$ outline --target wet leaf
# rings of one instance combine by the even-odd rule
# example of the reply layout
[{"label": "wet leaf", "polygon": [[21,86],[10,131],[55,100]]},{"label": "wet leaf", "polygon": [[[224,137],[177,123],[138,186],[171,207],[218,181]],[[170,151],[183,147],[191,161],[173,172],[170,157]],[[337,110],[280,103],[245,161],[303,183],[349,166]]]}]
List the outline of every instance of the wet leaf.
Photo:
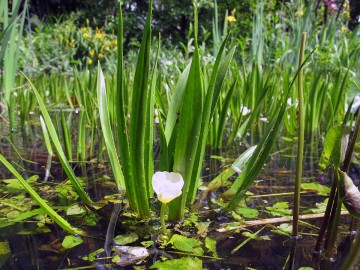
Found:
[{"label": "wet leaf", "polygon": [[186,257],[182,257],[184,258],[178,259],[169,260],[162,262],[158,261],[151,266],[150,269],[152,269],[156,268],[162,270],[202,270],[202,262],[200,259],[196,258]]},{"label": "wet leaf", "polygon": [[263,236],[259,236],[257,233],[245,232],[243,233],[242,234],[242,235],[248,238],[250,238],[254,240],[272,240],[268,237],[270,236],[265,235]]},{"label": "wet leaf", "polygon": [[119,235],[114,238],[114,241],[119,245],[125,245],[137,241],[139,237],[138,236],[136,233],[131,232],[124,235]]},{"label": "wet leaf", "polygon": [[210,222],[199,222],[196,226],[198,230],[198,235],[201,237],[205,237],[207,235],[209,228]]},{"label": "wet leaf", "polygon": [[359,189],[355,186],[351,178],[344,172],[340,170],[339,169],[340,175],[340,187],[339,185],[340,198],[342,199],[343,203],[350,214],[358,218],[360,218],[360,193]]},{"label": "wet leaf", "polygon": [[292,212],[289,208],[288,202],[277,202],[276,204],[270,207],[266,207],[267,210],[270,211],[271,214],[275,216],[282,216],[291,215],[292,213]]},{"label": "wet leaf", "polygon": [[11,251],[9,247],[9,245],[8,241],[2,241],[4,242],[0,242],[0,256],[3,255],[9,254]]},{"label": "wet leaf", "polygon": [[112,262],[115,263],[119,262],[121,258],[120,257],[119,255],[115,255],[112,259]]},{"label": "wet leaf", "polygon": [[216,241],[208,237],[206,237],[205,240],[205,245],[208,250],[214,255],[214,257],[218,258],[218,255],[216,249]]},{"label": "wet leaf", "polygon": [[86,256],[82,257],[83,260],[87,261],[91,261],[91,262],[95,260],[97,255],[101,253],[105,252],[105,249],[103,248],[101,248],[91,253]]},{"label": "wet leaf", "polygon": [[291,225],[288,223],[283,223],[283,224],[278,225],[276,230],[271,230],[272,233],[275,233],[283,235],[290,236],[292,232],[292,225]]},{"label": "wet leaf", "polygon": [[254,218],[258,216],[259,215],[259,211],[256,209],[249,208],[245,207],[240,207],[236,209],[235,212],[239,214],[245,218]]},{"label": "wet leaf", "polygon": [[154,243],[155,242],[150,240],[148,241],[142,241],[141,244],[146,248],[147,248],[153,245]]},{"label": "wet leaf", "polygon": [[86,211],[84,208],[77,204],[74,205],[67,209],[66,214],[70,216],[71,215],[83,215],[87,212]]},{"label": "wet leaf", "polygon": [[316,182],[311,182],[313,183],[301,183],[301,188],[304,190],[313,190],[317,192],[320,195],[326,196],[329,195],[330,191],[330,188],[326,186],[320,184]]},{"label": "wet leaf", "polygon": [[315,206],[316,204],[316,208],[309,209],[311,212],[316,213],[323,213],[325,212],[328,200],[329,199],[325,199],[325,201],[320,203],[316,203]]},{"label": "wet leaf", "polygon": [[83,243],[83,241],[80,237],[72,236],[74,235],[69,235],[65,237],[62,243],[62,246],[66,248],[66,249],[70,249]]},{"label": "wet leaf", "polygon": [[203,250],[201,247],[202,244],[200,240],[192,238],[188,238],[184,236],[175,234],[176,235],[173,235],[169,242],[169,243],[173,245],[174,248],[179,250],[196,254],[201,255],[202,255],[204,251]]}]

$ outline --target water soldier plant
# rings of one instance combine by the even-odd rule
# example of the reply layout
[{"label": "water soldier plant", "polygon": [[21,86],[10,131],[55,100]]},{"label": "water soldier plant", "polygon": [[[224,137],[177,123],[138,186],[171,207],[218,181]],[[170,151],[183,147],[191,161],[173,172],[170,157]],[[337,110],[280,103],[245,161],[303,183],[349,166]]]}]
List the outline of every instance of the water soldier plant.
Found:
[{"label": "water soldier plant", "polygon": [[[253,3],[256,13],[253,17],[253,30],[249,37],[225,36],[227,28],[238,31],[240,15],[233,9],[231,21],[226,18],[223,33],[219,30],[216,11],[214,22],[214,42],[209,50],[207,40],[198,30],[197,6],[194,6],[194,25],[189,29],[186,57],[170,61],[175,54],[162,45],[160,40],[152,41],[152,0],[150,2],[141,45],[125,53],[122,6],[118,5],[117,74],[110,73],[111,68],[98,64],[93,73],[90,68],[95,62],[69,77],[55,74],[18,78],[17,112],[21,129],[27,140],[44,149],[39,160],[27,161],[20,151],[13,155],[14,147],[21,147],[21,141],[12,140],[11,148],[1,144],[0,160],[15,179],[0,179],[0,229],[26,220],[37,221],[23,224],[42,232],[39,223],[46,224],[51,219],[67,233],[83,237],[66,237],[60,248],[71,248],[69,240],[78,243],[92,236],[88,227],[91,222],[96,225],[96,235],[91,241],[90,253],[97,246],[104,247],[105,251],[98,250],[83,257],[88,265],[101,264],[103,255],[112,258],[112,262],[105,262],[103,267],[130,266],[144,260],[141,268],[186,267],[197,269],[238,265],[238,259],[246,267],[254,259],[256,268],[271,267],[268,259],[264,264],[248,254],[270,254],[261,248],[271,246],[279,254],[271,259],[296,269],[301,261],[296,257],[309,252],[307,241],[318,235],[313,266],[331,269],[342,234],[340,214],[358,215],[359,193],[348,170],[356,143],[360,120],[356,120],[354,129],[349,128],[355,119],[345,105],[360,89],[354,89],[359,55],[356,34],[339,32],[339,23],[317,26],[311,6],[305,8],[297,1],[275,7],[280,9],[267,16],[267,11],[276,1]],[[328,187],[314,181],[318,144],[323,141],[323,133],[327,131],[320,168],[331,167],[333,172],[332,186],[322,228],[318,229],[310,219],[322,218]],[[355,240],[343,269],[354,265],[359,241]],[[308,47],[319,49],[311,52],[299,48],[301,33],[308,29]],[[327,37],[340,49],[336,54],[324,56]],[[294,200],[290,181],[295,166],[291,161],[298,159]],[[62,232],[43,225],[53,239],[63,237]],[[278,247],[276,243],[289,243],[293,236],[294,246],[289,260],[290,248]],[[25,207],[17,206],[28,202],[27,192],[36,203]],[[33,145],[24,143],[26,156],[31,155]],[[356,222],[352,222],[350,229],[349,239],[353,239]],[[45,173],[29,177],[36,167]],[[67,257],[69,265],[79,266],[72,257]],[[305,193],[309,200],[300,200],[300,192]],[[59,174],[58,160],[66,175]],[[172,232],[166,230],[166,215]],[[310,146],[304,145],[304,138],[310,140]],[[343,264],[339,256],[336,268]],[[298,68],[293,64],[299,55]],[[294,10],[305,11],[295,15]],[[92,170],[99,173],[91,177]],[[340,210],[344,204],[348,211]],[[8,178],[5,169],[2,177]],[[159,253],[164,261],[157,260]],[[0,234],[0,248],[3,242]]]}]

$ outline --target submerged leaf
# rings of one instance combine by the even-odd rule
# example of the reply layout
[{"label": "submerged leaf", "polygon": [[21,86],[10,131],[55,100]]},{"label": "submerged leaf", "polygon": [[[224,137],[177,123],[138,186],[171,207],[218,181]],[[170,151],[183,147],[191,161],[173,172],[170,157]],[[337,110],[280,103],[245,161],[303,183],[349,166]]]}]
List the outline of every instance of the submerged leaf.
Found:
[{"label": "submerged leaf", "polygon": [[343,203],[350,214],[358,218],[360,218],[360,193],[359,189],[355,186],[351,178],[344,172],[340,170],[339,169],[340,177],[340,183],[339,187],[340,197],[342,199]]}]

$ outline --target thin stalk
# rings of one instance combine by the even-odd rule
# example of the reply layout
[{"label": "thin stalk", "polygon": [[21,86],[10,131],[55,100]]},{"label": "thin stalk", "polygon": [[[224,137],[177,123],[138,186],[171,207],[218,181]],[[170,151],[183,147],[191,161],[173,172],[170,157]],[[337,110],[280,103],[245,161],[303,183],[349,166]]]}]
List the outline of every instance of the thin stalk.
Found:
[{"label": "thin stalk", "polygon": [[[340,214],[342,202],[339,195],[339,189],[337,189],[337,193],[335,197],[334,204],[334,206],[331,212],[330,222],[328,223],[332,226],[328,229],[327,234],[325,246],[325,256],[321,269],[331,269],[331,266],[333,261],[334,249],[334,245],[336,240],[339,222],[340,220]],[[338,172],[336,172],[336,180],[338,183],[339,179]]]},{"label": "thin stalk", "polygon": [[327,230],[330,218],[330,214],[332,210],[334,203],[337,187],[338,181],[336,177],[334,176],[332,181],[332,185],[328,201],[324,215],[323,221],[318,235],[317,240],[315,247],[313,251],[313,264],[316,264],[318,260],[320,257],[321,249],[324,239],[325,234]]},{"label": "thin stalk", "polygon": [[302,176],[303,153],[304,145],[304,130],[305,126],[304,107],[304,97],[302,79],[302,64],[304,56],[305,45],[306,39],[306,32],[303,32],[302,35],[299,59],[298,87],[298,101],[299,99],[298,108],[299,125],[298,130],[298,142],[297,159],[297,163],[295,177],[294,207],[293,212],[293,225],[292,236],[294,241],[290,257],[290,269],[294,269],[295,257],[298,234],[299,209],[300,205],[300,188]]},{"label": "thin stalk", "polygon": [[165,236],[166,232],[165,217],[166,208],[167,204],[166,203],[162,203],[161,205],[160,216],[161,230],[163,235],[164,234]]}]

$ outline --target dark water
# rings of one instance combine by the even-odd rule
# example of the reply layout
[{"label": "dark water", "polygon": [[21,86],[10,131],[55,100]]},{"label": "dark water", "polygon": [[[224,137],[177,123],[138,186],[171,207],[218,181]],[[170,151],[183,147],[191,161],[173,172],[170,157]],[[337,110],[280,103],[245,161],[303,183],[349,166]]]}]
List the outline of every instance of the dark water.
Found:
[{"label": "dark water", "polygon": [[[81,237],[84,241],[81,245],[69,250],[64,249],[61,244],[67,234],[54,224],[46,224],[41,231],[36,222],[21,222],[14,225],[0,228],[0,243],[8,246],[9,253],[0,252],[0,269],[134,269],[133,265],[122,267],[114,265],[102,251],[92,263],[81,258],[104,247],[105,235],[113,205],[111,202],[95,216],[91,226],[85,224],[90,214],[80,217],[67,217],[62,209],[58,209],[59,213],[73,224],[89,232],[92,237]],[[216,231],[237,220],[229,213],[222,213],[219,206],[210,201],[219,195],[214,193],[209,198],[197,203],[199,221],[210,222],[207,236],[217,241],[217,251],[220,259],[202,258],[204,269],[283,269],[291,250],[291,238],[273,231],[282,223],[265,225],[251,226],[242,229],[223,232]],[[245,201],[247,207],[258,209],[261,214],[255,219],[276,217],[269,214],[266,207],[274,205],[278,202],[289,202],[289,209],[292,209],[292,196],[296,149],[294,144],[280,140],[250,191],[252,194],[248,196]],[[47,154],[41,138],[34,136],[27,136],[16,143],[22,146],[21,155],[23,159],[19,158],[18,153],[3,139],[2,153],[23,169],[23,175],[27,177],[37,173],[44,179]],[[87,181],[88,194],[96,201],[116,192],[114,185],[111,180],[111,173],[106,164],[102,165],[82,163],[82,165],[74,164],[75,173]],[[223,150],[208,150],[202,178],[205,182],[209,181],[233,161],[245,147],[239,144]],[[308,224],[300,226],[300,231],[304,234],[298,243],[296,269],[302,266],[311,266],[311,259],[318,229],[321,225],[321,218],[305,220]],[[121,213],[114,235],[124,234],[130,231],[136,231],[141,238],[130,246],[142,246],[139,242],[153,240],[155,236],[149,237],[152,225],[157,224],[157,221],[137,221],[130,215]],[[303,179],[309,181],[318,178],[321,183],[329,186],[329,176],[318,177],[317,162],[320,154],[317,145],[311,144],[307,147]],[[38,180],[37,188],[40,192],[43,186],[55,187],[66,178],[55,157],[52,162],[49,180],[45,184]],[[322,203],[325,198],[311,191],[302,194],[301,213],[312,213],[307,210],[315,207],[317,203]],[[41,194],[56,205],[74,203],[71,199],[67,200],[66,196],[61,197],[54,195],[50,190]],[[147,269],[160,257],[159,253],[153,252],[149,257],[136,266]],[[190,237],[199,238],[198,231],[190,225],[179,225]],[[247,232],[257,233],[260,229],[258,237],[267,236],[267,240],[255,239],[250,240],[242,233]],[[344,235],[349,221],[349,216],[343,216],[341,222]],[[0,198],[7,198],[13,195],[4,190],[0,189]],[[165,248],[173,258],[181,258],[171,248]],[[6,179],[11,176],[2,168],[1,179]],[[225,157],[226,162],[210,157],[213,155]],[[245,241],[247,241],[240,249],[234,250]],[[357,175],[357,170],[354,166],[352,174]],[[159,246],[153,245],[151,249],[156,251]],[[0,213],[5,206],[0,203]],[[337,258],[338,263],[343,259]]]}]

